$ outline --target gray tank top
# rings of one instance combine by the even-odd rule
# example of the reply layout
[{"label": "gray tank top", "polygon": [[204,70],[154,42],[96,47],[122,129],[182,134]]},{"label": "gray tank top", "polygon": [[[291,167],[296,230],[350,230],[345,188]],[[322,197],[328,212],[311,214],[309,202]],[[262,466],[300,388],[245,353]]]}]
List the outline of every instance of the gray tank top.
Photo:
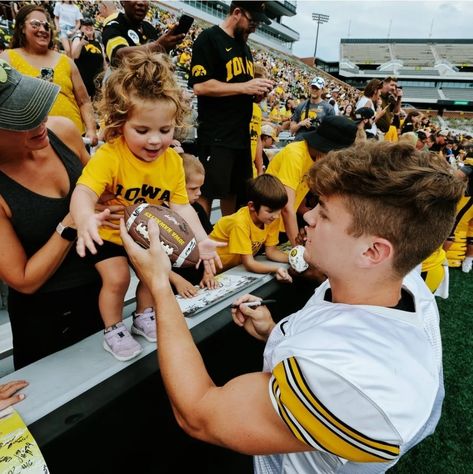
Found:
[{"label": "gray tank top", "polygon": [[[48,130],[49,139],[52,147],[61,160],[67,172],[70,184],[69,191],[65,197],[59,198],[53,198],[37,194],[24,187],[0,171],[0,193],[10,208],[12,214],[11,223],[28,257],[30,257],[40,249],[51,237],[57,225],[69,211],[70,199],[76,182],[82,171],[82,165],[77,155],[60,140],[52,131]],[[98,276],[92,264],[85,259],[78,256],[73,246],[61,265],[55,273],[38,291],[43,293],[58,290],[68,289],[95,281]]]}]

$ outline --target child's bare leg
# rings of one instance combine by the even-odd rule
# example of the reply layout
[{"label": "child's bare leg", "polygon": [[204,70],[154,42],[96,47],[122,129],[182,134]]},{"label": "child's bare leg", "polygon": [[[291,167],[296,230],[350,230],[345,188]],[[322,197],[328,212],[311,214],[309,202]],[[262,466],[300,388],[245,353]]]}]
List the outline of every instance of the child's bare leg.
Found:
[{"label": "child's bare leg", "polygon": [[102,288],[99,297],[99,306],[102,318],[105,326],[103,346],[105,350],[109,352],[117,359],[121,361],[126,361],[135,357],[141,353],[143,349],[141,345],[134,339],[122,321],[123,315],[123,308],[124,298],[130,282],[130,274],[127,258],[118,256],[97,263],[96,267],[102,279]]},{"label": "child's bare leg", "polygon": [[100,275],[102,280],[102,287],[99,297],[99,307],[105,328],[107,328],[122,321],[122,317],[124,300],[130,281],[130,274],[127,259],[124,257],[114,257],[103,261],[96,264],[96,268]]},{"label": "child's bare leg", "polygon": [[136,293],[136,313],[143,313],[145,309],[154,308],[154,301],[150,291],[146,285],[140,281],[137,286]]}]

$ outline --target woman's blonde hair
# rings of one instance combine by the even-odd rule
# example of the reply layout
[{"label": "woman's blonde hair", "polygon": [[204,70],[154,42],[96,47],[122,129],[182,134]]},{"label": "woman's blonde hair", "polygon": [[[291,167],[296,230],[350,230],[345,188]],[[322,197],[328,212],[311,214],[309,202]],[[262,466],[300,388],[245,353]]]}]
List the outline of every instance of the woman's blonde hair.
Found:
[{"label": "woman's blonde hair", "polygon": [[149,50],[135,50],[125,55],[119,66],[114,69],[102,86],[100,97],[96,103],[96,107],[103,130],[104,140],[109,141],[121,135],[123,126],[130,116],[137,102],[141,100],[158,101],[163,101],[174,105],[176,111],[175,116],[175,126],[178,128],[183,126],[189,110],[183,97],[183,92],[176,81],[171,61],[166,54],[154,53]]}]

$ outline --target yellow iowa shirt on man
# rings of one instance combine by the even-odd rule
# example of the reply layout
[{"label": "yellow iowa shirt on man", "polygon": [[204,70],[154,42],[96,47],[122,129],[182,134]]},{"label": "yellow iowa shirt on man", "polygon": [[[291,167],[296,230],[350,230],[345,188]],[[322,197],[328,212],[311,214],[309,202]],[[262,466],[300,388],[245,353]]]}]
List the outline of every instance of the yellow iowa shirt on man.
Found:
[{"label": "yellow iowa shirt on man", "polygon": [[262,229],[256,226],[251,218],[249,208],[244,206],[234,214],[220,218],[216,223],[209,237],[217,241],[228,243],[227,247],[217,248],[218,253],[221,259],[223,267],[219,272],[224,271],[241,263],[241,255],[256,255],[262,245],[268,246],[274,246],[278,244],[279,240],[279,224],[280,218],[268,225],[265,225]]},{"label": "yellow iowa shirt on man", "polygon": [[[62,53],[54,68],[54,76],[52,82],[56,84],[60,87],[60,91],[53,106],[48,115],[53,116],[63,116],[72,120],[81,134],[85,133],[85,128],[81,117],[80,110],[75,98],[71,74],[71,68],[68,57]],[[21,73],[28,76],[39,78],[41,77],[41,71],[30,64],[17,52],[13,50],[7,50],[11,65]]]},{"label": "yellow iowa shirt on man", "polygon": [[[306,178],[309,169],[314,163],[310,155],[306,141],[304,140],[291,143],[285,147],[278,153],[273,158],[270,162],[266,172],[279,178],[284,186],[295,190],[295,206],[294,210],[296,211],[309,190]],[[284,233],[284,225],[281,218],[281,226],[280,230]]]},{"label": "yellow iowa shirt on man", "polygon": [[[145,162],[139,159],[130,151],[123,138],[121,137],[100,147],[87,164],[84,169],[78,183],[86,186],[92,190],[99,196],[105,191],[112,193],[116,198],[108,203],[127,206],[144,202],[159,205],[165,202],[183,205],[189,203],[186,188],[185,177],[182,159],[173,149],[169,148],[153,162]],[[121,245],[122,243],[118,230],[102,227],[99,235],[105,240]]]}]

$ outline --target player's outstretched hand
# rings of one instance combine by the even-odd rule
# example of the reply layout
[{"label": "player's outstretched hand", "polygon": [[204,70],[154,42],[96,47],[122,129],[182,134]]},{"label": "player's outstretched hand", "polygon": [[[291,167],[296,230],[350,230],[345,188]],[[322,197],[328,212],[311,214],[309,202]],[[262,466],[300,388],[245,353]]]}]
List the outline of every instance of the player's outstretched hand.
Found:
[{"label": "player's outstretched hand", "polygon": [[171,263],[161,244],[160,239],[159,228],[155,221],[150,219],[148,223],[148,230],[150,242],[150,249],[145,249],[137,244],[129,234],[122,218],[120,221],[120,234],[126,251],[140,279],[151,289],[154,284],[161,283],[165,283],[169,284],[169,274],[171,270]]},{"label": "player's outstretched hand", "polygon": [[28,386],[28,382],[24,380],[15,380],[4,384],[0,384],[0,411],[10,406],[19,402],[25,398],[25,395],[21,393],[16,393],[20,390]]}]

